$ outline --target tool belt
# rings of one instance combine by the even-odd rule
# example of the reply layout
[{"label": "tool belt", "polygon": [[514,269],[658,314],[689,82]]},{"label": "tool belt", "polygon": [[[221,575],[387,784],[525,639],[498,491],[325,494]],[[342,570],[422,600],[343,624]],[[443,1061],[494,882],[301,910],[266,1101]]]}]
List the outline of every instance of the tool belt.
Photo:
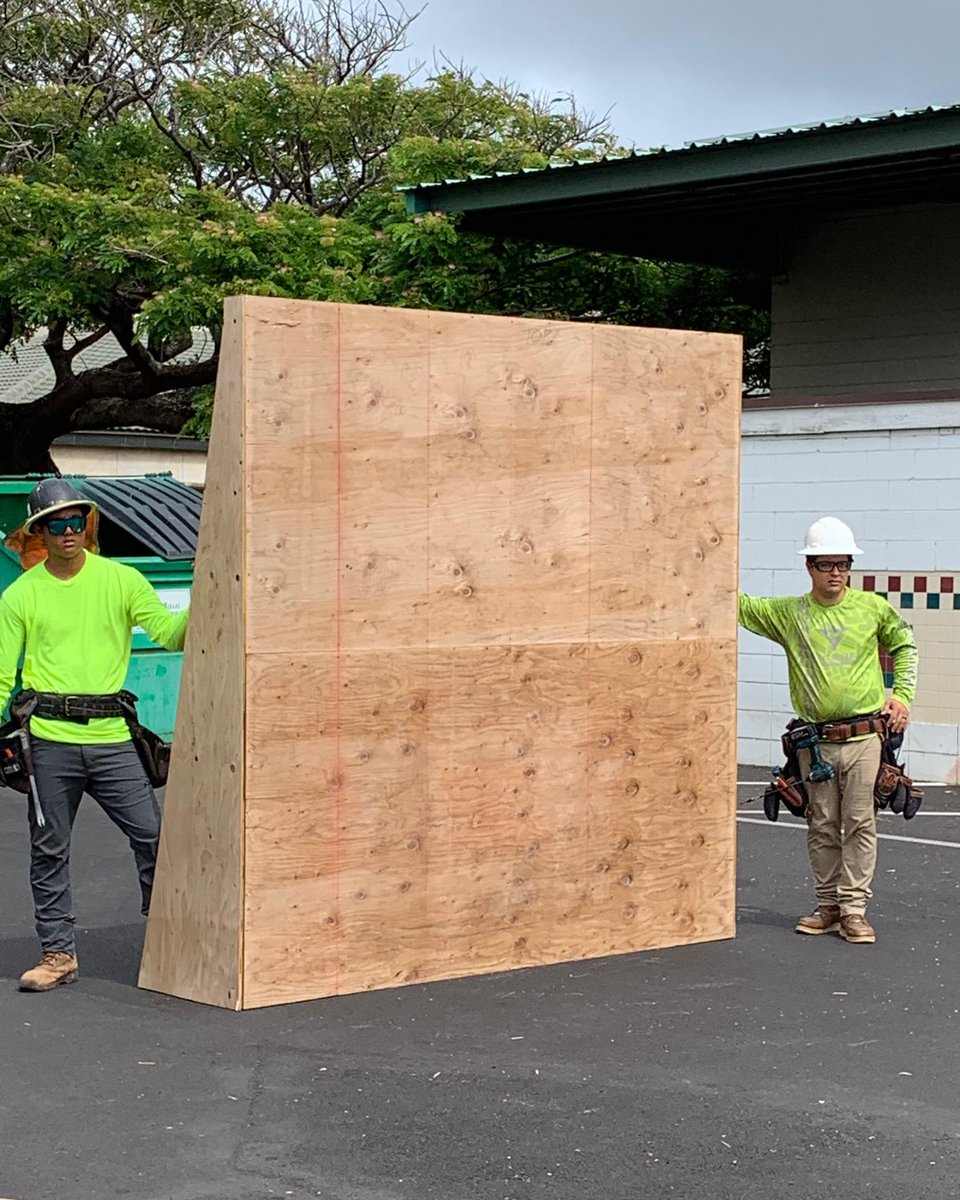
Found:
[{"label": "tool belt", "polygon": [[62,694],[24,689],[11,700],[10,709],[17,726],[27,730],[32,716],[87,725],[90,720],[117,717],[124,718],[132,739],[152,787],[164,787],[168,778],[171,746],[153,732],[139,722],[136,706],[137,695],[125,690],[110,694]]},{"label": "tool belt", "polygon": [[[131,693],[123,692],[112,694],[85,694],[69,695],[46,692],[33,692],[35,702],[30,715],[48,719],[88,724],[90,720],[115,717],[126,717],[128,709],[121,697],[128,698],[135,708],[136,697]],[[28,691],[19,696],[30,696]]]},{"label": "tool belt", "polygon": [[915,816],[922,803],[923,793],[906,774],[897,757],[903,741],[902,733],[890,734],[885,716],[873,713],[820,724],[794,720],[789,723],[781,740],[786,760],[785,765],[772,769],[772,783],[763,794],[764,813],[770,821],[777,821],[781,802],[794,815],[805,819],[809,818],[809,799],[799,761],[799,750],[809,748],[811,756],[811,771],[807,779],[817,784],[833,777],[833,769],[822,761],[818,747],[820,741],[835,744],[876,733],[881,738],[881,761],[874,787],[874,804],[877,809],[887,808],[908,820]]},{"label": "tool belt", "polygon": [[887,734],[887,724],[885,719],[877,714],[853,717],[841,721],[822,723],[815,726],[821,740],[830,743],[841,743],[875,733],[885,738]]}]

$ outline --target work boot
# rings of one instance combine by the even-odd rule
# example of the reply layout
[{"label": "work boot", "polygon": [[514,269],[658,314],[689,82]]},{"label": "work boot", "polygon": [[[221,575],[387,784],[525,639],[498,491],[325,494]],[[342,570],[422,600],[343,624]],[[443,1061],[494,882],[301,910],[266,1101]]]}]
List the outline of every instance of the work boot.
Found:
[{"label": "work boot", "polygon": [[868,923],[863,914],[855,913],[841,916],[839,932],[840,937],[851,943],[872,944],[876,942],[876,933],[872,926]]},{"label": "work boot", "polygon": [[78,961],[75,955],[65,951],[48,951],[43,954],[41,962],[35,967],[27,971],[20,977],[19,990],[23,991],[38,992],[48,991],[62,984],[68,984],[76,981],[78,977]]},{"label": "work boot", "polygon": [[801,917],[795,927],[796,933],[816,935],[830,933],[838,930],[840,926],[840,910],[838,905],[820,905],[812,914]]}]

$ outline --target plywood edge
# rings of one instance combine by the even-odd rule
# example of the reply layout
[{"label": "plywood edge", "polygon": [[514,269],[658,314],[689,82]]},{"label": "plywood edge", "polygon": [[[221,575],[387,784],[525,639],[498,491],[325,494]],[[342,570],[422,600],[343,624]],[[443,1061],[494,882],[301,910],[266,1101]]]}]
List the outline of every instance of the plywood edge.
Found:
[{"label": "plywood edge", "polygon": [[170,776],[166,792],[157,872],[139,979],[142,988],[227,1008],[242,1008],[242,942],[244,785],[243,723],[245,706],[243,658],[243,455],[245,408],[245,297],[227,299],[208,462],[208,482],[202,516]]}]

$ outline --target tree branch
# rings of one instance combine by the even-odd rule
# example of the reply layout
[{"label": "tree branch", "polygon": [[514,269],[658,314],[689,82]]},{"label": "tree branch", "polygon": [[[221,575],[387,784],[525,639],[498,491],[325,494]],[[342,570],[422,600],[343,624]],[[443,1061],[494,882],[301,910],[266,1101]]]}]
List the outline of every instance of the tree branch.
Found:
[{"label": "tree branch", "polygon": [[178,434],[193,414],[193,398],[196,390],[191,388],[164,392],[137,400],[106,397],[90,400],[74,412],[71,427],[75,430],[98,430],[135,427],[163,433]]}]

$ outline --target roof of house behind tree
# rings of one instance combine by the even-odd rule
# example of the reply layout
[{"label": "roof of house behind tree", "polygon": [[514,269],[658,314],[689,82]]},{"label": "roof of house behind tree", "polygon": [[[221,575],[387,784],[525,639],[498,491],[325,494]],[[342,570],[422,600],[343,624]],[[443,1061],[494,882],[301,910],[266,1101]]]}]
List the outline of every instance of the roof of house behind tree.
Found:
[{"label": "roof of house behind tree", "polygon": [[556,165],[542,169],[421,185],[406,189],[409,212],[460,212],[464,229],[485,234],[662,259],[736,267],[769,274],[780,270],[784,234],[798,225],[829,214],[932,201],[956,203],[960,198],[960,104],[840,119],[761,132],[720,137],[592,161]]}]

